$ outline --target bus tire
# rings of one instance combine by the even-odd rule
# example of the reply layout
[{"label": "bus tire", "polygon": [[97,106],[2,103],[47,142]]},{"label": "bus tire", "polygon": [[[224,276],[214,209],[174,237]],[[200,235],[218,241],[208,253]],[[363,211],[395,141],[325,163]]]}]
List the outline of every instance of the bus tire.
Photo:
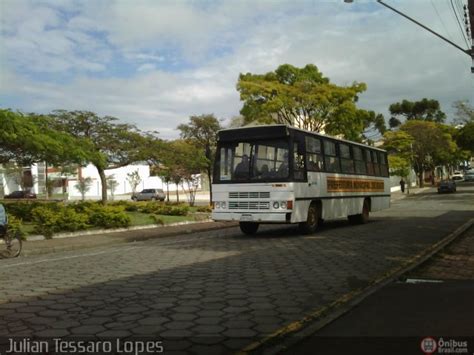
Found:
[{"label": "bus tire", "polygon": [[306,222],[299,223],[299,227],[300,231],[304,234],[311,234],[315,232],[318,228],[319,224],[319,213],[317,205],[313,203],[309,206],[308,210],[308,214]]},{"label": "bus tire", "polygon": [[365,198],[363,205],[362,213],[360,214],[352,215],[348,216],[349,222],[352,224],[364,224],[368,223],[369,219],[370,207],[369,201]]},{"label": "bus tire", "polygon": [[240,222],[239,225],[242,232],[247,235],[254,235],[257,231],[259,227],[259,223],[251,222]]}]

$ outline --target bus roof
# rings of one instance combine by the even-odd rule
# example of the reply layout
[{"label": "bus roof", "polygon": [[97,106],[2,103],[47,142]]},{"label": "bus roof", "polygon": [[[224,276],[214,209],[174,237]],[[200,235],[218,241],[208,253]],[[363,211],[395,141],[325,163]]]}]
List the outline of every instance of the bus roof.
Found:
[{"label": "bus roof", "polygon": [[[281,138],[289,136],[291,131],[298,131],[317,136],[327,138],[338,141],[361,146],[361,147],[368,148],[385,152],[385,150],[383,149],[371,146],[361,143],[338,138],[332,136],[309,131],[282,124],[276,124],[272,125],[250,126],[244,127],[232,128],[220,130],[218,133],[218,141],[225,142],[241,141],[242,138],[251,140],[266,139],[270,137],[275,138]],[[245,133],[240,134],[236,134],[236,131],[245,131]]]}]

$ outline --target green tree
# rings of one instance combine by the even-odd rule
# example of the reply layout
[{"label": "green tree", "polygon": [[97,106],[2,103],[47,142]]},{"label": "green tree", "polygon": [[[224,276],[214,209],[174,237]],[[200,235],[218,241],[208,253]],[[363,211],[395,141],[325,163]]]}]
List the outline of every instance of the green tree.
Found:
[{"label": "green tree", "polygon": [[39,115],[32,113],[27,115],[19,112],[13,112],[10,110],[0,110],[0,126],[3,128],[0,132],[0,163],[14,163],[21,167],[35,163],[41,162],[45,162],[45,168],[46,174],[45,178],[46,194],[47,198],[49,194],[48,187],[50,184],[47,173],[48,164],[59,166],[73,163],[80,164],[87,160],[88,154],[88,146],[72,135],[54,129],[53,122],[51,118],[45,115]]},{"label": "green tree", "polygon": [[[170,171],[170,178],[177,186],[181,185],[183,189],[187,194],[190,205],[193,206],[195,201],[195,196],[198,184],[197,176],[205,169],[207,162],[204,152],[189,141],[179,139],[167,143],[168,147],[164,152],[162,159],[163,163]],[[179,195],[177,189],[177,199],[179,202]]]},{"label": "green tree", "polygon": [[463,149],[470,151],[471,155],[474,155],[474,120],[472,121],[467,123],[461,128],[459,130],[456,135],[456,140],[459,146]]},{"label": "green tree", "polygon": [[132,195],[133,197],[136,193],[137,188],[138,186],[142,181],[138,170],[136,170],[130,173],[127,173],[127,177],[126,179],[130,186],[132,190]]},{"label": "green tree", "polygon": [[410,173],[411,165],[410,161],[408,160],[404,157],[397,155],[389,155],[388,157],[391,174],[396,176],[405,177],[408,181],[408,177]]},{"label": "green tree", "polygon": [[386,131],[384,134],[384,144],[383,148],[387,150],[389,154],[388,158],[391,174],[394,175],[407,178],[408,186],[410,186],[409,176],[413,165],[413,148],[414,138],[406,132],[402,130],[398,130],[396,131]]},{"label": "green tree", "polygon": [[275,71],[264,74],[240,74],[237,85],[237,89],[240,93],[240,98],[244,103],[243,107],[240,112],[244,117],[246,123],[255,122],[263,124],[277,123],[286,124],[308,130],[319,132],[323,130],[328,134],[337,135],[342,134],[346,139],[360,140],[363,132],[368,125],[367,119],[375,119],[376,115],[371,116],[365,111],[357,108],[358,95],[366,90],[366,84],[356,82],[346,87],[332,84],[329,79],[323,75],[315,65],[309,64],[302,68],[298,68],[288,64],[284,64],[278,67]]},{"label": "green tree", "polygon": [[109,116],[101,117],[92,112],[86,111],[74,111],[56,110],[53,114],[56,124],[56,128],[79,138],[88,143],[90,149],[89,160],[97,169],[100,179],[102,188],[101,192],[102,196],[102,202],[106,204],[107,198],[107,187],[105,169],[114,169],[128,165],[138,161],[146,160],[147,144],[150,137],[139,131],[134,125],[117,123],[117,118]]},{"label": "green tree", "polygon": [[213,165],[215,155],[215,151],[217,139],[217,132],[222,128],[217,118],[212,114],[204,114],[206,115],[195,116],[191,116],[189,124],[182,124],[177,127],[181,132],[181,138],[188,140],[197,147],[202,150],[206,159],[205,166],[205,171],[210,183],[210,203],[212,203],[212,187]]},{"label": "green tree", "polygon": [[449,162],[451,155],[456,151],[456,146],[450,134],[443,131],[442,126],[433,122],[412,120],[403,125],[399,128],[410,134],[414,139],[413,150],[414,168],[418,175],[420,183],[420,187],[423,187],[423,175],[425,170],[433,170],[434,166],[444,164]]},{"label": "green tree", "polygon": [[[169,194],[169,183],[173,181],[172,178],[172,174],[171,169],[161,164],[157,165],[152,166],[151,171],[153,175],[159,176],[166,185],[166,193],[167,197],[166,198],[168,202],[170,201]],[[178,200],[179,202],[179,198],[178,196]]]},{"label": "green tree", "polygon": [[433,169],[434,166],[446,163],[452,158],[456,151],[456,145],[451,136],[442,125],[433,122],[413,120],[409,120],[400,126],[400,130],[393,132],[386,132],[385,137],[385,147],[390,151],[398,152],[400,157],[412,162],[414,170],[418,174],[420,187],[423,187],[423,174],[425,170]]},{"label": "green tree", "polygon": [[444,149],[439,150],[437,155],[434,160],[439,164],[442,164],[450,166],[454,169],[457,169],[462,162],[469,159],[470,155],[469,150],[460,145],[457,140],[459,132],[459,129],[451,125],[447,125],[441,124],[440,127],[447,139],[449,146]]},{"label": "green tree", "polygon": [[404,100],[401,102],[394,103],[389,106],[389,111],[392,116],[389,121],[390,128],[399,127],[402,123],[401,119],[410,120],[430,121],[440,123],[444,122],[446,118],[446,114],[441,110],[439,102],[436,100],[423,98],[423,100],[411,102],[413,101]]},{"label": "green tree", "polygon": [[21,166],[30,165],[37,162],[46,161],[53,164],[82,163],[87,159],[88,152],[87,147],[75,137],[69,134],[54,129],[52,120],[49,116],[31,114],[29,115],[4,109],[0,111],[0,125],[2,128],[0,131],[0,163],[14,162]]},{"label": "green tree", "polygon": [[466,123],[474,122],[474,106],[470,105],[469,101],[465,100],[464,101],[460,100],[453,103],[453,107],[455,108],[456,112],[456,122],[461,124]]},{"label": "green tree", "polygon": [[114,174],[113,174],[106,177],[107,181],[107,187],[110,191],[110,193],[112,200],[114,200],[115,192],[115,191],[119,184],[116,180]]},{"label": "green tree", "polygon": [[90,190],[92,183],[92,178],[88,177],[86,178],[80,177],[77,182],[74,186],[81,194],[83,202],[85,200],[85,196],[88,191]]}]

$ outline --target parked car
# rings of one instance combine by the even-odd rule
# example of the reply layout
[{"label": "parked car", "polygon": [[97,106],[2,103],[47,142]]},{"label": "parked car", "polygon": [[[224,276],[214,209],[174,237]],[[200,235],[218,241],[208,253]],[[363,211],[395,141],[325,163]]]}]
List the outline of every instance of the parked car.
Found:
[{"label": "parked car", "polygon": [[456,192],[456,185],[455,181],[451,180],[443,180],[445,181],[441,181],[438,186],[438,193],[449,192]]},{"label": "parked car", "polygon": [[153,201],[157,200],[164,201],[165,199],[165,195],[163,190],[161,189],[145,189],[140,192],[132,196],[132,200],[137,201],[144,201],[151,200]]},{"label": "parked car", "polygon": [[462,172],[458,171],[454,171],[454,172],[451,178],[453,179],[451,180],[458,181],[463,181],[464,179],[464,174],[463,176]]},{"label": "parked car", "polygon": [[464,176],[464,181],[466,182],[470,182],[474,181],[474,170],[468,170]]},{"label": "parked car", "polygon": [[13,192],[9,194],[4,196],[5,199],[35,199],[37,198],[36,194],[30,191],[13,191]]}]

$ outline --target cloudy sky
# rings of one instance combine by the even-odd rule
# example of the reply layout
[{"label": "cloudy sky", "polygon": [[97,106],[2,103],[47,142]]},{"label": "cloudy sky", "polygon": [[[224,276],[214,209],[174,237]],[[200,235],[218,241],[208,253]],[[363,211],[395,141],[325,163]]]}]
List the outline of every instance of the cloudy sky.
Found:
[{"label": "cloudy sky", "polygon": [[[272,71],[285,62],[300,67],[312,62],[336,84],[347,85],[355,81],[367,82],[368,89],[361,97],[360,106],[383,113],[388,117],[387,106],[403,99],[416,100],[425,97],[439,100],[449,116],[453,115],[452,104],[454,100],[467,99],[474,103],[474,75],[470,73],[471,58],[372,0],[356,0],[351,5],[339,0],[189,0],[106,0],[86,1],[0,0],[0,107],[29,112],[46,113],[55,109],[90,110],[102,115],[113,115],[144,130],[158,130],[163,138],[177,138],[176,125],[187,121],[190,115],[213,113],[226,122],[238,114],[242,104],[235,88],[239,72],[261,73]],[[389,4],[417,19],[466,48],[449,0],[384,0]],[[467,0],[452,0],[457,10]]]}]

